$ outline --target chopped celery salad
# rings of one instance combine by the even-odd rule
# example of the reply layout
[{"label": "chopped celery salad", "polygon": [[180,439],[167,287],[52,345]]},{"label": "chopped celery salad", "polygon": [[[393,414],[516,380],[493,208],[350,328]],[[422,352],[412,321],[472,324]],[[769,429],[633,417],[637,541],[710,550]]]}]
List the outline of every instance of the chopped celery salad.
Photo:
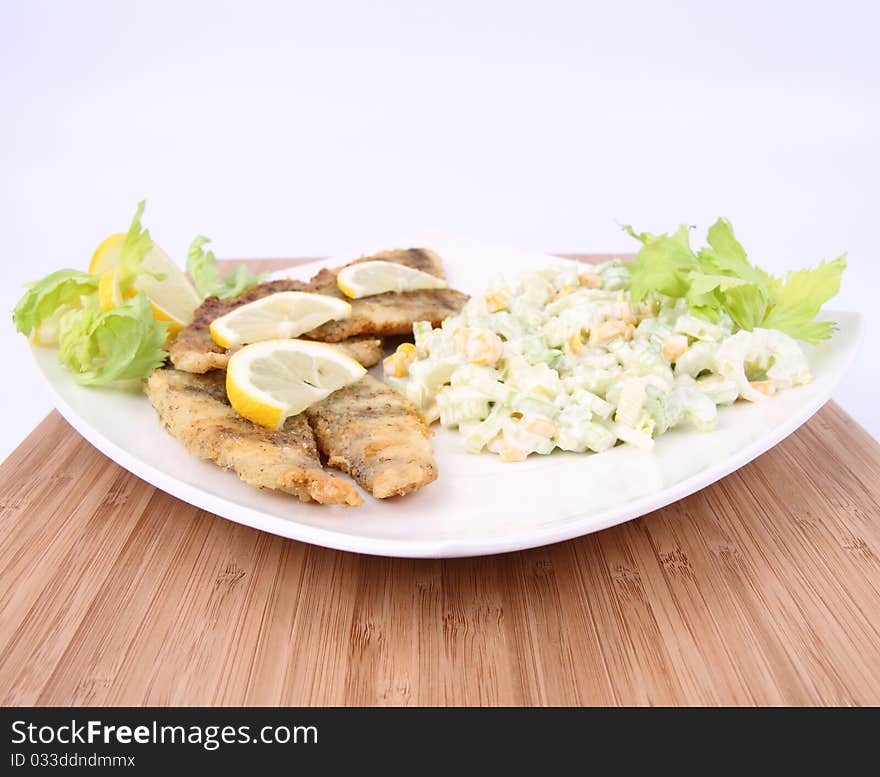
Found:
[{"label": "chopped celery salad", "polygon": [[616,260],[597,265],[563,262],[513,278],[495,277],[482,295],[472,297],[461,312],[435,329],[425,322],[414,326],[414,343],[403,344],[384,363],[386,381],[413,402],[427,420],[460,432],[464,449],[473,453],[488,451],[511,463],[559,449],[574,452],[603,452],[622,442],[648,449],[666,431],[680,426],[706,432],[716,427],[718,408],[742,400],[757,402],[812,379],[803,345],[831,337],[835,324],[817,318],[822,304],[838,291],[845,257],[776,278],[750,263],[729,222],[720,218],[708,231],[706,246],[697,250],[691,246],[691,230],[686,226],[671,234],[654,235],[625,228],[642,245],[633,263]]}]

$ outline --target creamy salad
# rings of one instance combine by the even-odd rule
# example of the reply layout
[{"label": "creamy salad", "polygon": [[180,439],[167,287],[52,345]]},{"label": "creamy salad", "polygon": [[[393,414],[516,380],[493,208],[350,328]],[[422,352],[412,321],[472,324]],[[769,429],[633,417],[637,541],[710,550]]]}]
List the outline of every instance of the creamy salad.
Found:
[{"label": "creamy salad", "polygon": [[404,344],[384,362],[386,381],[412,401],[429,421],[460,431],[464,447],[471,452],[490,451],[505,461],[521,461],[533,453],[605,451],[620,441],[647,448],[665,431],[685,425],[705,432],[716,427],[717,408],[742,398],[753,402],[811,380],[808,362],[798,341],[777,328],[740,329],[722,306],[710,313],[692,306],[686,298],[653,292],[637,303],[631,292],[633,267],[616,260],[595,266],[569,262],[524,274],[512,282],[497,276],[483,295],[472,297],[460,314],[448,319],[437,330],[425,323],[415,325],[414,343]]}]

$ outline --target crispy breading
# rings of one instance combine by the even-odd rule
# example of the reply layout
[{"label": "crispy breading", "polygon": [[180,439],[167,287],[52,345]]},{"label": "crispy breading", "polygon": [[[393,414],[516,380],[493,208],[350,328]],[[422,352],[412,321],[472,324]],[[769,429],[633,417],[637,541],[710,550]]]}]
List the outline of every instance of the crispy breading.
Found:
[{"label": "crispy breading", "polygon": [[[227,300],[209,297],[195,311],[193,322],[182,330],[170,347],[171,361],[178,369],[193,373],[203,373],[216,369],[225,370],[231,353],[215,343],[210,334],[210,324],[216,318],[242,305],[281,291],[304,291],[307,285],[295,280],[283,279],[257,285],[240,296]],[[376,364],[384,355],[382,340],[378,337],[366,335],[337,343],[346,353],[367,368]]]},{"label": "crispy breading", "polygon": [[408,400],[370,375],[366,375],[355,383],[335,392],[323,400],[306,409],[305,413],[314,433],[318,448],[327,458],[327,464],[350,474],[362,486],[379,499],[401,495],[420,488],[436,479],[437,468],[429,439],[430,431],[413,406]]},{"label": "crispy breading", "polygon": [[281,430],[275,431],[258,426],[238,415],[228,402],[225,387],[225,372],[215,371],[197,375],[167,368],[156,370],[146,383],[146,392],[166,429],[193,454],[236,472],[243,481],[258,488],[269,488],[290,493],[304,502],[314,501],[324,504],[361,505],[362,498],[352,483],[344,478],[325,471],[321,464],[312,431],[304,415],[289,417]]},{"label": "crispy breading", "polygon": [[214,369],[225,369],[229,358],[228,351],[214,342],[210,334],[210,325],[213,320],[245,304],[275,293],[285,291],[304,291],[307,284],[289,279],[283,279],[259,284],[237,297],[223,300],[216,297],[207,297],[195,311],[193,321],[179,333],[169,349],[172,363],[180,370],[195,373],[204,373]]},{"label": "crispy breading", "polygon": [[[390,292],[357,299],[348,299],[338,288],[336,277],[340,268],[331,270],[323,268],[308,284],[307,290],[348,300],[352,307],[352,315],[347,319],[327,322],[308,333],[308,337],[329,342],[339,342],[351,337],[368,334],[385,336],[411,334],[413,323],[428,320],[434,326],[439,326],[444,319],[459,312],[469,297],[452,289],[433,289],[402,292]],[[358,262],[379,260],[399,263],[445,279],[440,256],[426,249],[411,248],[382,252],[356,260]]]},{"label": "crispy breading", "polygon": [[[467,299],[466,295],[450,289],[427,290],[375,295],[357,300],[348,300],[338,288],[336,281],[337,270],[321,270],[307,283],[286,279],[259,284],[241,296],[227,300],[208,297],[196,311],[193,322],[182,330],[170,348],[171,360],[177,368],[188,372],[201,373],[214,369],[225,369],[229,358],[228,352],[213,341],[210,335],[210,321],[244,304],[280,291],[308,291],[345,299],[353,306],[350,319],[328,322],[303,336],[340,345],[354,358],[366,367],[374,366],[382,357],[381,336],[411,334],[413,322],[429,321],[436,327],[444,318],[458,313]],[[413,248],[388,251],[361,258],[358,262],[373,260],[393,261],[444,278],[441,260],[436,254],[425,249]]]},{"label": "crispy breading", "polygon": [[[225,370],[233,351],[218,348],[208,334],[209,345],[202,340],[202,344],[194,346],[193,338],[188,345],[177,346],[177,342],[173,343],[170,350],[172,362],[179,370],[199,374],[214,370]],[[372,367],[382,359],[385,353],[382,339],[371,335],[363,335],[332,344],[365,367]]]}]

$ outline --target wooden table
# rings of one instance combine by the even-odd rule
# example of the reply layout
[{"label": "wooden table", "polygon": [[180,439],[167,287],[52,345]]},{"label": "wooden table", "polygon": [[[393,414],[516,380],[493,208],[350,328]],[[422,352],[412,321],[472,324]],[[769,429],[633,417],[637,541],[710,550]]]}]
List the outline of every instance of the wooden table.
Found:
[{"label": "wooden table", "polygon": [[553,546],[494,557],[453,560],[405,560],[360,556],[306,545],[234,524],[176,500],[126,472],[95,450],[53,411],[0,468],[0,703],[7,705],[342,705],[880,704],[880,446],[832,401],[795,434],[743,469],[685,500],[616,528]]}]

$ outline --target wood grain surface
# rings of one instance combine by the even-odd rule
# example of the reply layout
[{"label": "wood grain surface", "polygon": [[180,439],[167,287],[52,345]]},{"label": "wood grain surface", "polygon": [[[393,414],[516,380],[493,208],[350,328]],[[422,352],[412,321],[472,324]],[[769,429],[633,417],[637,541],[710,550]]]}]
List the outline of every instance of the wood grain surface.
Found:
[{"label": "wood grain surface", "polygon": [[313,547],[234,524],[175,499],[126,472],[89,445],[54,411],[0,467],[0,703],[7,705],[827,705],[880,704],[880,446],[832,401],[799,431],[749,465],[689,498],[624,525],[553,546],[493,557],[453,560],[403,560],[363,556]]}]

